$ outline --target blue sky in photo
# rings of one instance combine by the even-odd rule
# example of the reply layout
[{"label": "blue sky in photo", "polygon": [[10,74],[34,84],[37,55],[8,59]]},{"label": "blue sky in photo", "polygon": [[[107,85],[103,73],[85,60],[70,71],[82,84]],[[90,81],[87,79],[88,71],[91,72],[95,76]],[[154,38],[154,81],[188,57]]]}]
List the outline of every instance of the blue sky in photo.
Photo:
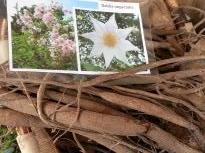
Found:
[{"label": "blue sky in photo", "polygon": [[93,9],[97,9],[98,5],[98,0],[60,0],[60,1],[65,7],[70,8],[76,7],[85,8]]}]

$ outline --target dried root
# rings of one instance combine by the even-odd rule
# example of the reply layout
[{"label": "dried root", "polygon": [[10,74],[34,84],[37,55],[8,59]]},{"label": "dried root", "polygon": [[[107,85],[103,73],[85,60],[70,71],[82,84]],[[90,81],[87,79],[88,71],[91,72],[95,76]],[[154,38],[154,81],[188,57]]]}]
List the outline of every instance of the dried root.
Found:
[{"label": "dried root", "polygon": [[[84,81],[76,81],[72,75],[35,73],[25,72],[9,72],[7,64],[1,65],[0,70],[0,124],[8,126],[17,127],[23,126],[30,127],[35,131],[38,129],[43,129],[45,135],[50,141],[45,143],[52,143],[52,137],[56,144],[68,152],[77,149],[78,151],[91,153],[100,152],[107,153],[111,151],[118,153],[134,153],[138,152],[143,153],[159,153],[163,152],[174,153],[201,153],[205,152],[205,133],[204,129],[205,123],[205,60],[204,41],[205,9],[203,0],[150,0],[140,1],[144,20],[145,34],[148,47],[155,60],[146,65],[142,65],[138,67],[119,73],[108,75],[93,77],[85,77]],[[135,73],[146,70],[151,70],[152,73],[148,75],[139,75]],[[66,145],[62,143],[62,139],[66,141]],[[137,2],[132,0],[128,2]]]}]

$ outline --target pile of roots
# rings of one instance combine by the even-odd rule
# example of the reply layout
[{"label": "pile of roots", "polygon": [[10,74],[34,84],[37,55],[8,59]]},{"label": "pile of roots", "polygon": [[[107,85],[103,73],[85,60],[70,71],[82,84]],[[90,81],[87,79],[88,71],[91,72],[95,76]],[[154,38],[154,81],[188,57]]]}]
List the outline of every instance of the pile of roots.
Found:
[{"label": "pile of roots", "polygon": [[[76,152],[91,153],[197,153],[205,153],[205,44],[205,0],[140,0],[142,10],[146,40],[150,56],[153,60],[147,65],[143,65],[120,73],[95,77],[58,74],[32,73],[30,72],[9,72],[7,64],[1,65],[0,78],[0,124],[11,127],[30,127],[33,131],[44,129],[53,141],[57,149],[48,150],[52,148],[47,147],[46,152],[65,152],[72,153]],[[150,69],[152,73],[147,75],[139,75],[135,73]],[[45,148],[46,143],[39,143]]]}]

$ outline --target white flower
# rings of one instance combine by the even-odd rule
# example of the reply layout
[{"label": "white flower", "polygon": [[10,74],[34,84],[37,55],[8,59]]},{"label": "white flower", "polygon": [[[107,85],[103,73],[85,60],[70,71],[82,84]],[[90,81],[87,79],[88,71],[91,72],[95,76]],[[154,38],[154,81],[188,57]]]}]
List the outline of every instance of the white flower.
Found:
[{"label": "white flower", "polygon": [[105,23],[103,23],[91,17],[91,21],[93,24],[95,31],[93,32],[87,33],[80,35],[82,36],[93,41],[94,43],[91,53],[92,56],[100,57],[103,54],[105,61],[105,65],[107,69],[110,65],[114,57],[127,64],[129,64],[129,62],[126,56],[126,52],[129,51],[138,51],[139,53],[140,49],[138,47],[133,45],[130,41],[126,40],[126,39],[130,33],[134,30],[134,27],[130,27],[125,29],[119,29],[115,19],[115,15],[112,15],[109,20]]}]

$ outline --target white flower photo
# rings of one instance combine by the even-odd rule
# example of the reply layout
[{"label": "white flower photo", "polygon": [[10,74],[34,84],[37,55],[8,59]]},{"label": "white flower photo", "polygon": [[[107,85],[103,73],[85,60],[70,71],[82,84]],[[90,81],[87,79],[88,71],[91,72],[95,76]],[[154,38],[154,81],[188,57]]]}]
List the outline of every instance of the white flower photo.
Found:
[{"label": "white flower photo", "polygon": [[147,51],[143,44],[144,39],[142,35],[142,28],[141,30],[139,15],[130,13],[117,13],[97,11],[93,11],[81,9],[76,9],[76,19],[77,25],[78,39],[81,69],[83,71],[109,72],[116,72],[129,69],[139,65],[147,63],[146,57]]},{"label": "white flower photo", "polygon": [[91,40],[95,43],[91,52],[91,55],[98,57],[99,57],[103,54],[104,59],[106,68],[108,68],[110,65],[114,57],[115,57],[123,62],[127,64],[129,64],[128,59],[126,56],[127,51],[129,51],[133,50],[139,52],[140,52],[140,49],[136,46],[133,45],[130,41],[126,39],[131,32],[136,28],[132,27],[131,27],[123,29],[119,29],[115,19],[115,15],[114,13],[106,23],[101,22],[91,17],[91,21],[95,29],[95,31],[93,32],[87,33],[80,35]]}]

